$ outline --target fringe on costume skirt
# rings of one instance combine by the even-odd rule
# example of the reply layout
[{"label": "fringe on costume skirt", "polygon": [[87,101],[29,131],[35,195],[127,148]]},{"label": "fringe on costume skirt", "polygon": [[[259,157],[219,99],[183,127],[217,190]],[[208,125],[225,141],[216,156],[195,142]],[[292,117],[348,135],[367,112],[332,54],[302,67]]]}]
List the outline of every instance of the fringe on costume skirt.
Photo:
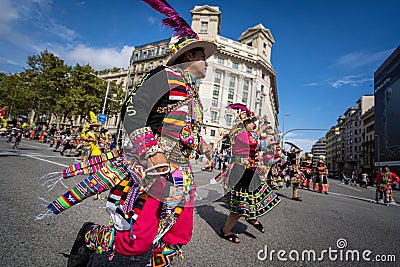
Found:
[{"label": "fringe on costume skirt", "polygon": [[261,216],[265,214],[271,210],[280,202],[279,198],[260,177],[259,173],[254,168],[246,168],[236,163],[234,163],[228,173],[229,181],[228,179],[227,193],[226,195],[230,211],[251,220]]}]

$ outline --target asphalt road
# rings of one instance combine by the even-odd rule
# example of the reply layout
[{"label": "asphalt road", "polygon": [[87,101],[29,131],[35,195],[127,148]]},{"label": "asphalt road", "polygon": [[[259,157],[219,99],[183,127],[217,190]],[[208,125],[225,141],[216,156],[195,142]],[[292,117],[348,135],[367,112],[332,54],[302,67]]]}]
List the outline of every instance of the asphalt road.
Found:
[{"label": "asphalt road", "polygon": [[[179,259],[174,262],[174,266],[282,266],[365,266],[400,266],[400,206],[385,206],[371,203],[375,195],[375,188],[367,189],[340,184],[338,180],[331,180],[328,195],[300,189],[301,202],[291,201],[291,188],[278,191],[282,200],[278,206],[260,219],[266,229],[266,233],[262,234],[241,219],[234,228],[234,232],[238,233],[241,240],[241,244],[234,244],[220,238],[218,234],[228,215],[219,185],[209,185],[207,181],[217,173],[201,172],[201,163],[193,168],[199,185],[197,206],[195,213],[195,226],[191,242],[184,249],[184,260]],[[0,256],[1,266],[66,266],[68,254],[80,227],[86,220],[98,223],[106,223],[110,220],[104,209],[104,202],[89,200],[66,211],[60,215],[48,217],[41,220],[35,220],[36,216],[45,211],[45,205],[66,191],[61,183],[50,192],[40,185],[44,182],[39,177],[52,172],[60,172],[63,167],[73,163],[73,158],[63,157],[50,149],[49,145],[23,139],[21,149],[15,150],[4,138],[0,138],[1,193],[0,197],[1,249]],[[93,266],[144,266],[145,257],[132,258],[116,255],[113,261],[108,261],[108,255],[95,255]],[[79,177],[65,182],[66,186],[71,186],[85,177]],[[398,191],[393,193],[396,200],[400,202],[400,195]],[[359,262],[355,260],[359,254]]]}]

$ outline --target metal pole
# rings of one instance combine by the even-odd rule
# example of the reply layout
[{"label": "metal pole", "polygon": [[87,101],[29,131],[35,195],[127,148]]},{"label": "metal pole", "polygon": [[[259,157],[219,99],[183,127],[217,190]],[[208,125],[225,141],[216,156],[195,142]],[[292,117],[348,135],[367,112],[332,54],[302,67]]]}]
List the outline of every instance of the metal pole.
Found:
[{"label": "metal pole", "polygon": [[102,114],[106,113],[105,112],[106,104],[109,91],[110,87],[110,82],[108,79],[107,83],[107,87],[106,94],[104,100],[102,111]]},{"label": "metal pole", "polygon": [[279,138],[278,142],[279,141],[278,143],[282,142],[283,139],[285,135],[291,132],[296,131],[326,131],[330,129],[322,128],[295,128],[293,129],[292,129],[282,134],[283,135]]},{"label": "metal pole", "polygon": [[285,132],[284,129],[284,125],[285,115],[283,115],[282,131],[281,135],[282,135],[281,137],[282,141],[282,150],[283,148],[284,138],[283,140],[284,136],[283,136]]},{"label": "metal pole", "polygon": [[[118,144],[119,144],[119,140],[123,130],[123,126],[121,122],[123,118],[121,118],[121,114],[122,115],[121,113],[118,120],[117,137],[117,147],[119,147]],[[128,68],[127,82],[125,88],[125,95],[124,104],[127,99],[129,94],[129,90],[130,76],[130,65]]]},{"label": "metal pole", "polygon": [[10,108],[8,112],[8,119],[11,120],[12,111],[13,107],[14,101],[16,98],[17,88],[14,88],[15,92],[14,90],[14,97],[10,106]]},{"label": "metal pole", "polygon": [[284,145],[284,139],[285,131],[284,129],[285,127],[284,128],[285,124],[284,126],[285,118],[286,117],[291,115],[287,113],[286,112],[283,116],[282,134],[281,138],[282,142],[282,149]]}]

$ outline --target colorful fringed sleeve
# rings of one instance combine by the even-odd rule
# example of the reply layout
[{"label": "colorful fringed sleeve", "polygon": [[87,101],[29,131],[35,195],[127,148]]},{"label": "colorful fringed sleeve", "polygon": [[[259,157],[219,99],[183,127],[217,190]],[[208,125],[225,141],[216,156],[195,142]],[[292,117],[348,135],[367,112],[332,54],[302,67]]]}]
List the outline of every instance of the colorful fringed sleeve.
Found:
[{"label": "colorful fringed sleeve", "polygon": [[113,151],[91,159],[68,167],[63,170],[63,178],[66,179],[77,175],[90,174],[88,177],[64,194],[48,205],[48,207],[53,213],[58,214],[76,204],[91,196],[97,195],[114,187],[121,181],[130,175],[123,164],[118,164],[117,161],[120,158],[118,152],[115,150]]}]

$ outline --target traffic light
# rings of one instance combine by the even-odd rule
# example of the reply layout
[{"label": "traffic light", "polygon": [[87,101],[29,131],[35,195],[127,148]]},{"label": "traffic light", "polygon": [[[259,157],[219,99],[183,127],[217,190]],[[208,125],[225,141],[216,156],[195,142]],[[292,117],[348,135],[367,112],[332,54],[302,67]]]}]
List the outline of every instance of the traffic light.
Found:
[{"label": "traffic light", "polygon": [[340,127],[335,127],[335,135],[339,135],[340,133]]}]

